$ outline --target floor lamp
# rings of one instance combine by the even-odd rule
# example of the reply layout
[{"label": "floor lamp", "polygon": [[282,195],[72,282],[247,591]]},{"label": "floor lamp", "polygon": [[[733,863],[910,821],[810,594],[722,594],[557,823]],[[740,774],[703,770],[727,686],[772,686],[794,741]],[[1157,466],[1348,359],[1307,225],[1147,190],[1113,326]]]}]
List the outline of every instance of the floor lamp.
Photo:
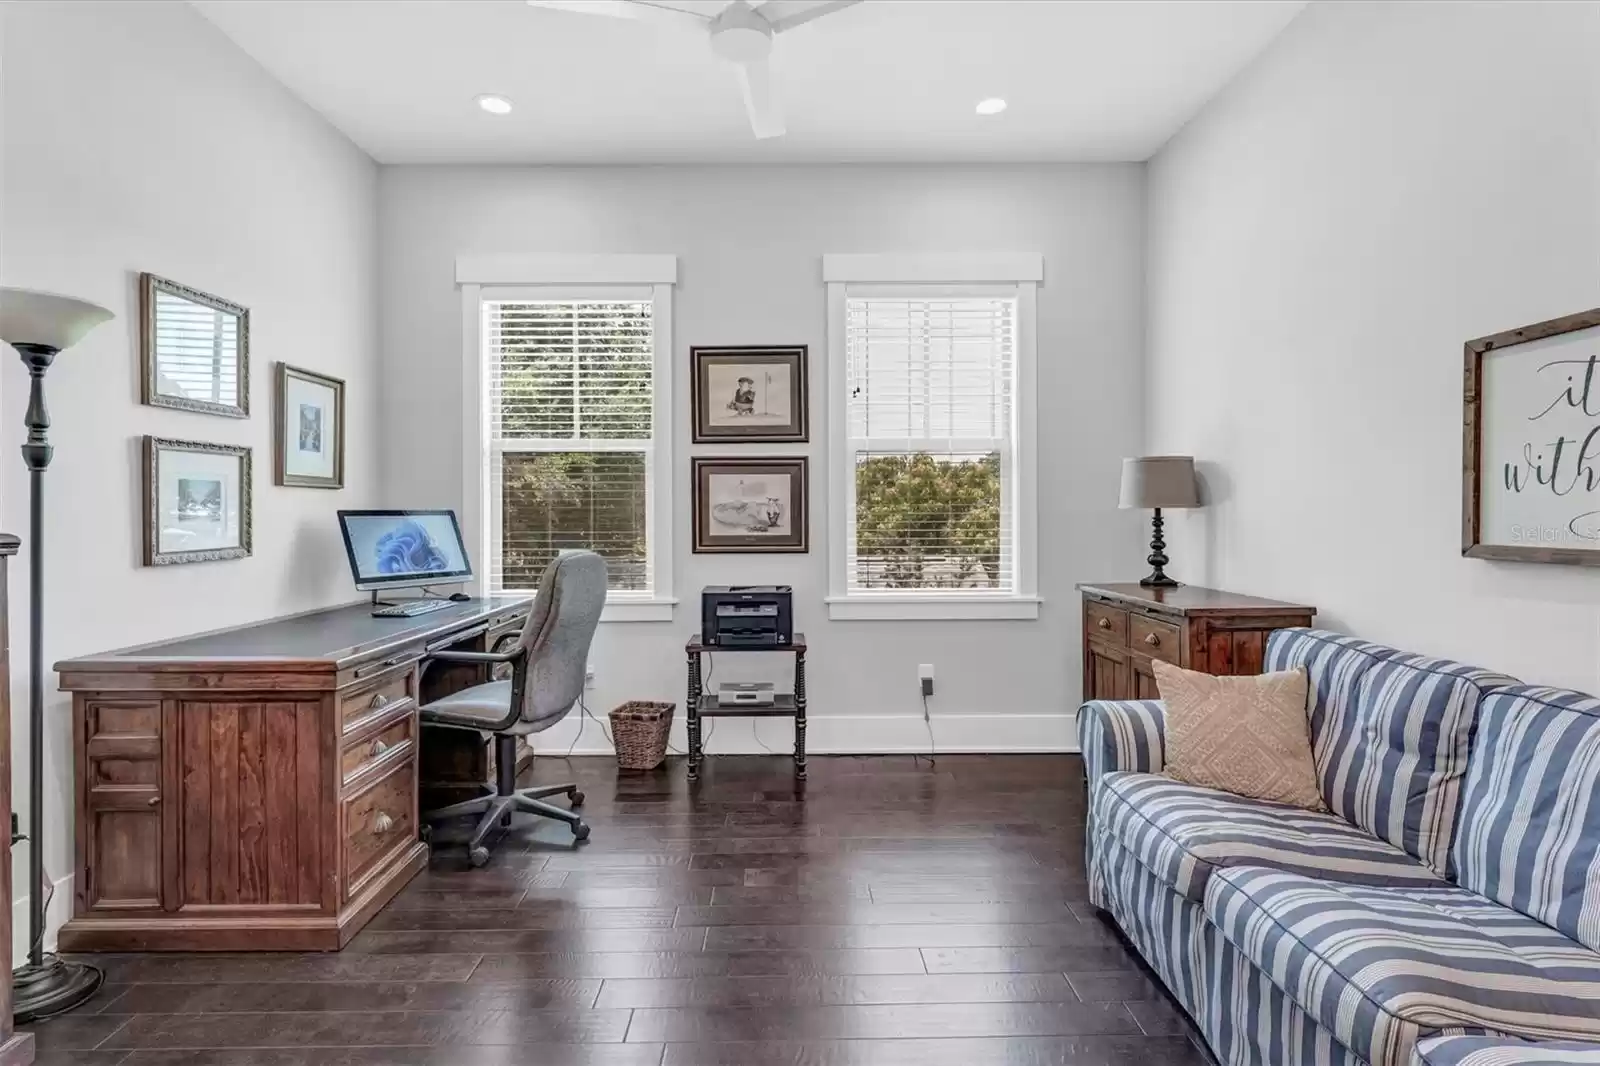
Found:
[{"label": "floor lamp", "polygon": [[110,311],[82,300],[46,293],[0,287],[0,338],[18,351],[30,376],[30,393],[24,421],[28,434],[21,452],[30,474],[29,579],[29,901],[29,952],[27,962],[13,972],[14,1016],[18,1022],[27,1022],[71,1010],[95,993],[104,977],[98,969],[42,953],[46,898],[40,893],[43,880],[43,750],[45,677],[43,647],[43,476],[53,454],[46,435],[50,424],[43,393],[43,376],[58,353],[80,341],[90,330],[114,317]]}]

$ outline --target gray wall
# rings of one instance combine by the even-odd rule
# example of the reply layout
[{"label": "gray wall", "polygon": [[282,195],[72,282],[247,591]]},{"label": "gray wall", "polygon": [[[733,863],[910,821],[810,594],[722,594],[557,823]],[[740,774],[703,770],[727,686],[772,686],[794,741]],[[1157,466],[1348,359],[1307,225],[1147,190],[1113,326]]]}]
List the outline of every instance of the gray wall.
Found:
[{"label": "gray wall", "polygon": [[[385,500],[392,506],[461,506],[461,308],[453,277],[454,257],[463,252],[676,253],[681,273],[675,300],[675,578],[680,602],[674,623],[606,624],[591,656],[597,683],[587,702],[599,715],[625,698],[682,699],[684,639],[698,627],[698,592],[706,583],[779,582],[795,586],[797,623],[810,636],[811,743],[818,750],[927,749],[915,676],[918,662],[936,667],[935,729],[945,748],[1047,748],[1071,743],[1069,716],[1079,696],[1079,613],[1074,582],[1127,576],[1142,559],[1140,519],[1115,509],[1119,459],[1139,450],[1141,438],[1142,166],[1083,166],[664,168],[382,168],[380,175],[381,292]],[[830,622],[826,619],[825,306],[819,259],[826,252],[1021,250],[1044,254],[1047,274],[1039,296],[1040,618],[1032,622]],[[688,348],[693,344],[806,343],[812,352],[812,444],[758,449],[813,457],[812,553],[804,556],[697,556],[690,554],[688,456],[730,450],[689,444]],[[746,719],[720,722],[711,750],[784,748],[792,736],[787,723],[766,723],[755,738]],[[542,748],[563,750],[576,734],[576,715],[564,731],[547,734]],[[717,676],[729,680],[751,665],[723,655]],[[603,746],[598,728],[589,725],[578,750]],[[407,414],[438,418],[433,425],[399,420]]]},{"label": "gray wall", "polygon": [[1328,626],[1405,648],[1497,667],[1538,683],[1600,688],[1600,571],[1461,559],[1462,347],[1465,340],[1594,307],[1600,300],[1600,6],[1593,3],[1461,4],[1456,3],[1316,3],[1151,163],[1149,175],[1149,421],[1151,446],[1205,459],[1212,505],[1174,522],[1176,573],[1185,579],[1316,604]]}]

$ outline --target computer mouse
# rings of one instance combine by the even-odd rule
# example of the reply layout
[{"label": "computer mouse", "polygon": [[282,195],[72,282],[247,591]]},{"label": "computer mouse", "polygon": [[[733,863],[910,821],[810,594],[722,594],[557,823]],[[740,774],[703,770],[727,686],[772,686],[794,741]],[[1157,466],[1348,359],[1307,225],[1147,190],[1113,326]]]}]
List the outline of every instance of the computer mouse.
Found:
[{"label": "computer mouse", "polygon": [[470,600],[471,598],[467,593],[457,591],[459,592],[452,593],[449,597],[450,600],[456,602],[465,602]]}]

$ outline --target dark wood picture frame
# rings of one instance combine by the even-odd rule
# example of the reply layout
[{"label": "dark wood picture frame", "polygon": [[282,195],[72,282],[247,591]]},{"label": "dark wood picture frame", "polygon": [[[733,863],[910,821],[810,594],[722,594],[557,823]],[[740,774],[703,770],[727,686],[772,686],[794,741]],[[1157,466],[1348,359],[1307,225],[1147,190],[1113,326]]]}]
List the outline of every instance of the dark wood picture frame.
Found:
[{"label": "dark wood picture frame", "polygon": [[[809,460],[805,457],[738,458],[734,457],[693,457],[692,462],[693,553],[805,553],[809,551]],[[790,534],[784,538],[770,537],[758,533],[724,534],[712,532],[709,510],[709,484],[712,474],[748,474],[754,476],[788,476],[790,480]]]},{"label": "dark wood picture frame", "polygon": [[[275,376],[274,417],[274,484],[278,486],[342,490],[344,484],[346,436],[345,429],[345,380],[279,362]],[[289,422],[287,404],[288,383],[291,376],[330,388],[335,394],[333,409],[335,448],[333,459],[333,475],[326,477],[289,473],[286,468]]]},{"label": "dark wood picture frame", "polygon": [[[248,418],[250,397],[249,356],[250,311],[246,307],[149,273],[140,273],[139,282],[141,380],[141,402],[147,405],[236,418]],[[233,316],[238,320],[237,330],[236,375],[238,404],[230,404],[201,400],[161,392],[157,352],[157,292],[164,292],[177,298]]]},{"label": "dark wood picture frame", "polygon": [[[146,435],[142,442],[143,561],[145,566],[153,566],[229,560],[250,557],[253,553],[252,516],[253,477],[252,468],[252,449],[248,447],[162,438]],[[240,494],[239,513],[239,544],[231,547],[165,552],[160,551],[160,526],[159,457],[162,450],[197,452],[238,457]]]},{"label": "dark wood picture frame", "polygon": [[[691,348],[691,382],[693,443],[803,443],[809,441],[809,358],[807,345],[785,345],[781,346],[704,346]],[[739,365],[784,365],[790,367],[791,393],[791,418],[781,425],[715,426],[711,424],[714,410],[720,399],[710,395],[708,377],[711,366]]]},{"label": "dark wood picture frame", "polygon": [[1600,566],[1600,545],[1593,549],[1483,543],[1482,539],[1483,431],[1483,360],[1485,355],[1521,344],[1600,327],[1600,307],[1469,341],[1464,345],[1462,556],[1479,559]]}]

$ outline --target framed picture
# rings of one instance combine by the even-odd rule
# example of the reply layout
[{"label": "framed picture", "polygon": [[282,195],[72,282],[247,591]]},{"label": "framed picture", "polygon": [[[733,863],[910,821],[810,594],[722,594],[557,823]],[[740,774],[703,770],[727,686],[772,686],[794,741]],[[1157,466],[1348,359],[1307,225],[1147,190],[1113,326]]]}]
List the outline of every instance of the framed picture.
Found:
[{"label": "framed picture", "polygon": [[343,488],[345,438],[343,430],[345,382],[341,380],[278,362],[275,386],[274,426],[274,485],[337,489]]},{"label": "framed picture", "polygon": [[808,440],[808,367],[807,346],[699,347],[691,349],[694,442],[804,442]]},{"label": "framed picture", "polygon": [[805,457],[750,459],[699,457],[693,458],[694,553],[803,553],[808,551],[808,461]]},{"label": "framed picture", "polygon": [[1600,566],[1600,368],[1600,312],[1599,308],[1467,342],[1465,349],[1463,500],[1462,555],[1475,558]]},{"label": "framed picture", "polygon": [[234,559],[252,555],[251,512],[251,448],[176,440],[147,436],[143,437],[144,563],[149,566]]},{"label": "framed picture", "polygon": [[249,416],[249,310],[241,306],[145,272],[140,277],[142,401],[148,405],[241,418]]}]

